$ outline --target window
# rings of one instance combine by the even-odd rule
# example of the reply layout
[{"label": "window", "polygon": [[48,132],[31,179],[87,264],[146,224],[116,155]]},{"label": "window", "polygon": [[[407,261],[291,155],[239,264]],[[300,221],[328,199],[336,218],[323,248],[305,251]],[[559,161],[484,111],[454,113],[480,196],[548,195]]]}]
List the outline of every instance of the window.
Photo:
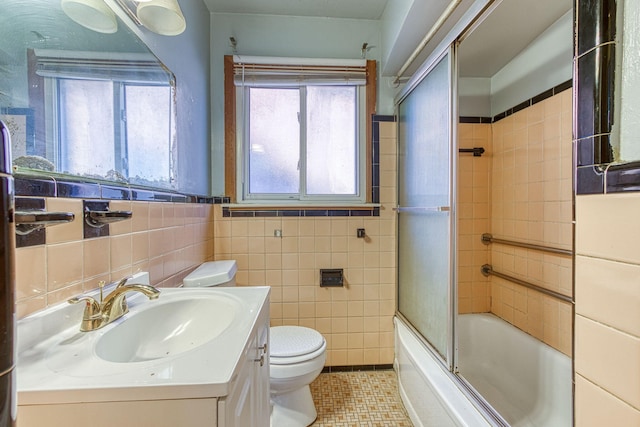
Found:
[{"label": "window", "polygon": [[[36,50],[31,52],[29,78],[32,86],[39,88],[33,97],[37,120],[41,118],[45,131],[38,143],[26,152],[24,167],[45,169],[54,172],[152,187],[175,188],[176,141],[175,136],[175,79],[154,58],[145,54],[121,53],[72,52]],[[26,163],[31,157],[42,161]]]},{"label": "window", "polygon": [[367,201],[370,154],[368,150],[367,114],[369,107],[366,67],[331,67],[321,66],[307,67],[295,66],[295,70],[280,65],[250,64],[236,61],[233,65],[233,86],[227,86],[225,97],[233,97],[233,103],[226,99],[227,154],[232,153],[237,155],[234,161],[227,156],[226,167],[235,169],[235,174],[226,173],[226,179],[232,179],[236,185],[233,190],[238,202],[263,203],[359,204]]},{"label": "window", "polygon": [[172,103],[171,87],[166,85],[156,85],[100,80],[80,80],[61,78],[51,82],[54,87],[52,105],[57,105],[52,114],[57,116],[53,122],[58,124],[57,132],[53,133],[53,151],[57,153],[57,164],[60,172],[97,177],[159,187],[170,187],[171,177],[171,121],[166,119],[171,116]]},{"label": "window", "polygon": [[246,108],[244,145],[243,149],[244,163],[244,185],[243,196],[244,200],[286,199],[291,200],[334,199],[361,200],[360,172],[363,155],[360,151],[358,124],[358,88],[354,86],[303,86],[298,88],[250,87],[245,89]]}]

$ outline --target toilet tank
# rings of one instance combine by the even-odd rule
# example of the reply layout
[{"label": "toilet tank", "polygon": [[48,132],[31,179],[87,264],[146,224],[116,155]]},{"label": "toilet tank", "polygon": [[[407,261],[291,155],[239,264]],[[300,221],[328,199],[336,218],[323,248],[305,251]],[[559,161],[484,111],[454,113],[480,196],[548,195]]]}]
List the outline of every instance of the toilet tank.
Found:
[{"label": "toilet tank", "polygon": [[201,265],[183,279],[183,287],[201,287],[224,286],[235,286],[235,277],[237,269],[237,265],[235,260],[223,260],[217,261],[206,262]]}]

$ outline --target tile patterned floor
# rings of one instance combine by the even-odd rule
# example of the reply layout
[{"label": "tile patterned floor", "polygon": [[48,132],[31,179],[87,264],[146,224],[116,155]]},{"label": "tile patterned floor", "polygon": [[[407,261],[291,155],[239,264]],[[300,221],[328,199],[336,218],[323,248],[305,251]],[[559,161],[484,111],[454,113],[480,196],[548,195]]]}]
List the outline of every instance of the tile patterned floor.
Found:
[{"label": "tile patterned floor", "polygon": [[400,399],[397,383],[397,374],[392,370],[373,371],[322,373],[311,385],[311,390],[318,413],[318,417],[312,427],[409,427],[413,426]]}]

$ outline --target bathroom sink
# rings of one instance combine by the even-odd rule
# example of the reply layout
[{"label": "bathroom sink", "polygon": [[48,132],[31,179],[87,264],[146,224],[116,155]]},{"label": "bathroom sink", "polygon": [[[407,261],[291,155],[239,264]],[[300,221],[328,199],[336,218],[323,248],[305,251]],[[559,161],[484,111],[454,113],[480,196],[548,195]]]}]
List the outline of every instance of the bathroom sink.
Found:
[{"label": "bathroom sink", "polygon": [[227,296],[214,293],[210,295],[201,295],[179,299],[160,300],[145,304],[145,308],[127,316],[123,320],[107,331],[97,340],[95,350],[97,356],[107,361],[120,363],[141,362],[177,355],[196,348],[212,340],[228,329],[238,313],[240,305],[237,301]]},{"label": "bathroom sink", "polygon": [[268,311],[269,287],[237,287],[233,288],[162,288],[158,299],[150,300],[140,293],[127,295],[129,310],[124,316],[98,330],[87,332],[79,331],[83,308],[80,304],[60,304],[18,321],[18,394],[22,405],[74,404],[80,402],[93,402],[138,401],[142,395],[146,400],[181,399],[199,399],[227,395],[238,372],[238,362],[248,350],[250,333],[255,329],[258,315]]}]

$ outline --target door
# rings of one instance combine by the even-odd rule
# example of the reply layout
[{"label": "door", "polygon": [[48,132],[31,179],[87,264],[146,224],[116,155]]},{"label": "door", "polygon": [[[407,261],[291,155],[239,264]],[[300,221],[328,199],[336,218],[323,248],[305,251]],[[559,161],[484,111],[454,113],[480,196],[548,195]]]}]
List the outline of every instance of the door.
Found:
[{"label": "door", "polygon": [[434,64],[425,76],[398,104],[399,136],[398,173],[398,309],[400,314],[424,337],[450,369],[452,353],[452,318],[451,311],[452,297],[452,210],[452,173],[451,96],[452,88],[451,55],[448,51]]}]

